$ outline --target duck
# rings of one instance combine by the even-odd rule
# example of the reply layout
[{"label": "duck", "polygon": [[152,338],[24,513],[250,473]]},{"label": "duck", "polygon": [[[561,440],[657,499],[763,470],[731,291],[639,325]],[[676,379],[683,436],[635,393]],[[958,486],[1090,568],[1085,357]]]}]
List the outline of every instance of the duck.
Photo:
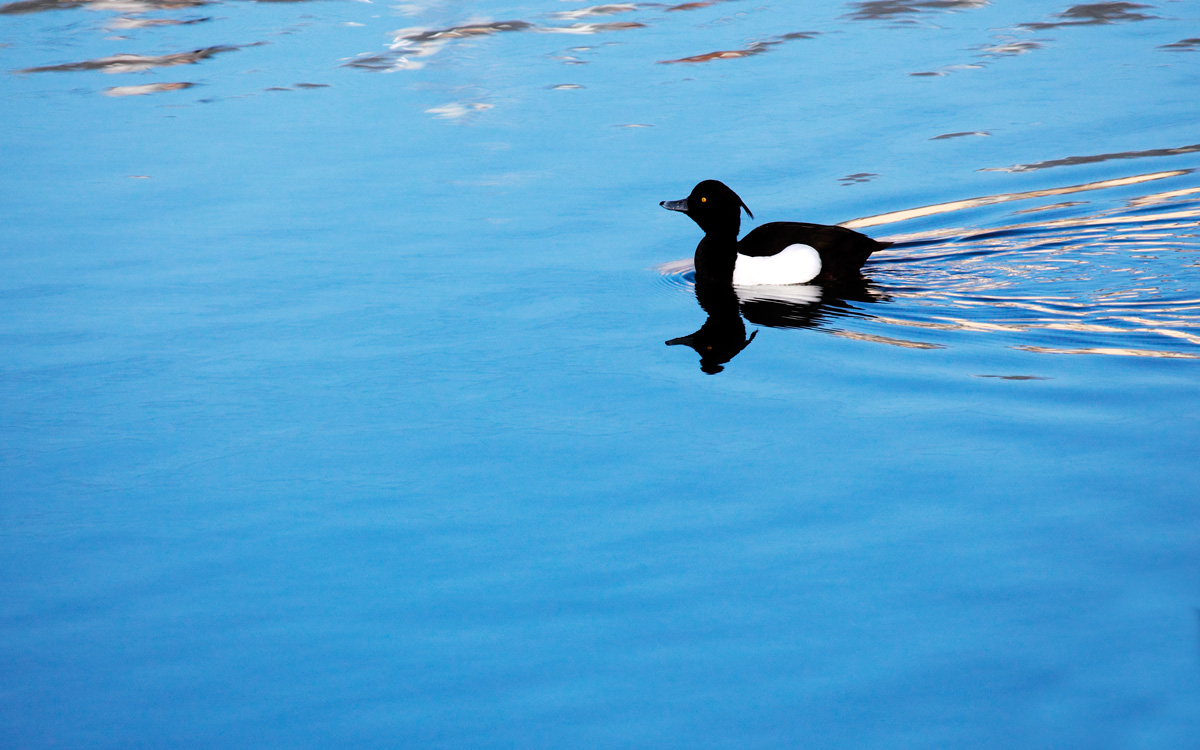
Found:
[{"label": "duck", "polygon": [[688,196],[681,200],[659,202],[663,208],[683,213],[696,222],[705,233],[695,251],[694,262],[697,284],[731,284],[736,287],[785,286],[804,284],[832,285],[861,279],[860,270],[872,253],[894,243],[874,239],[845,227],[796,222],[772,222],[756,227],[739,240],[741,210],[753,219],[752,211],[733,190],[718,180],[704,180],[696,185]]}]

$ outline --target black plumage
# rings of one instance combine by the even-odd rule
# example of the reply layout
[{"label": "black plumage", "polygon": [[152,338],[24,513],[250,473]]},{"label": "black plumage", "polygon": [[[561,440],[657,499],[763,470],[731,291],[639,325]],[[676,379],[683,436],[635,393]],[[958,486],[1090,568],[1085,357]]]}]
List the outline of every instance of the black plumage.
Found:
[{"label": "black plumage", "polygon": [[790,245],[806,245],[816,250],[821,260],[820,272],[806,283],[828,284],[849,281],[859,278],[859,271],[870,255],[893,243],[881,242],[844,227],[795,222],[771,222],[755,228],[738,241],[741,209],[754,218],[750,210],[736,193],[718,180],[706,180],[696,185],[687,198],[679,201],[662,201],[660,206],[684,213],[694,220],[706,232],[695,253],[696,278],[716,282],[732,283],[733,271],[738,255],[761,258],[777,255]]}]

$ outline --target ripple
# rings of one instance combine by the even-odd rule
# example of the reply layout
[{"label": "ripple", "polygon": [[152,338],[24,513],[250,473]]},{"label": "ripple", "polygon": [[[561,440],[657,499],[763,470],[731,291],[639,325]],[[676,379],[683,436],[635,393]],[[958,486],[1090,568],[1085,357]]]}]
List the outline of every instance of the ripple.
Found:
[{"label": "ripple", "polygon": [[173,10],[196,7],[210,4],[213,0],[17,0],[0,6],[0,14],[23,14],[71,9],[85,7],[94,10],[102,10],[130,13],[142,13],[159,10]]},{"label": "ripple", "polygon": [[166,82],[158,83],[111,87],[102,92],[105,96],[114,97],[120,97],[153,94],[187,89],[197,85],[191,82]]},{"label": "ripple", "polygon": [[984,168],[978,171],[1017,172],[1024,172],[1066,166],[1071,166],[1109,161],[1174,156],[1200,152],[1200,144],[1192,144],[1179,147],[1120,152],[1091,155],[1074,156],[1026,164],[1021,164],[1005,167]]},{"label": "ripple", "polygon": [[687,2],[666,7],[665,10],[669,12],[677,12],[688,11],[706,8],[730,0],[700,0],[695,2]]},{"label": "ripple", "polygon": [[[539,25],[522,19],[490,22],[480,22],[434,29],[418,27],[402,29],[392,32],[392,41],[387,52],[364,54],[343,63],[343,67],[351,67],[380,72],[391,72],[422,69],[425,65],[424,59],[437,54],[450,43],[466,39],[475,39],[512,32],[532,32],[577,35],[587,35],[644,28],[645,24],[638,22],[580,22],[563,26],[557,25]],[[636,5],[612,4],[556,13],[553,17],[573,19],[614,14],[636,10]]]},{"label": "ripple", "polygon": [[611,4],[592,6],[574,10],[557,12],[552,15],[556,18],[567,20],[575,20],[588,17],[620,14],[637,10],[637,5],[626,3],[624,4]]},{"label": "ripple", "polygon": [[1193,51],[1200,48],[1200,38],[1187,38],[1176,42],[1160,46],[1159,48],[1171,51]]},{"label": "ripple", "polygon": [[945,11],[957,11],[981,8],[990,4],[985,0],[867,0],[863,2],[855,2],[850,4],[854,11],[846,16],[852,20],[900,20],[911,22],[908,17],[921,13]]},{"label": "ripple", "polygon": [[106,24],[105,28],[111,31],[130,30],[145,28],[191,25],[213,21],[211,16],[186,19],[152,18],[123,16],[115,19]]},{"label": "ripple", "polygon": [[583,35],[597,34],[609,32],[645,28],[645,24],[638,22],[620,22],[590,23],[578,23],[567,26],[540,26],[536,30],[542,33],[549,33]]},{"label": "ripple", "polygon": [[188,64],[195,64],[221,53],[236,51],[243,47],[230,45],[218,45],[185,52],[153,56],[133,54],[121,54],[79,62],[33,67],[15,71],[21,73],[100,71],[110,74],[138,72],[160,67],[169,67]]},{"label": "ripple", "polygon": [[983,56],[999,58],[1016,56],[1026,54],[1044,48],[1044,42],[1033,40],[1021,40],[1017,41],[1007,41],[997,44],[981,46],[980,50]]},{"label": "ripple", "polygon": [[657,265],[654,269],[658,274],[657,279],[659,283],[669,288],[680,290],[690,290],[694,288],[694,269],[692,260],[688,259],[668,262]]},{"label": "ripple", "polygon": [[1128,186],[1191,174],[1190,168],[1150,173],[1068,186],[1013,193],[1005,193],[960,200],[886,213],[844,222],[844,226],[855,229],[893,223],[945,213],[1019,200],[1056,196]]},{"label": "ripple", "polygon": [[839,178],[838,182],[845,186],[856,184],[861,184],[869,182],[880,176],[876,173],[862,172],[852,174]]},{"label": "ripple", "polygon": [[462,119],[474,114],[494,108],[492,104],[477,102],[455,102],[443,106],[431,108],[425,110],[427,114],[431,114],[441,119],[456,120]]},{"label": "ripple", "polygon": [[933,137],[928,140],[945,140],[963,137],[978,136],[984,137],[992,135],[991,133],[986,131],[967,131],[963,132],[958,132],[942,134]]},{"label": "ripple", "polygon": [[904,235],[899,246],[877,253],[869,267],[871,277],[886,290],[895,305],[876,320],[889,325],[997,335],[1009,346],[1031,352],[1186,358],[1200,358],[1200,274],[1194,262],[1200,246],[1194,232],[1200,225],[1200,201],[1190,189],[1130,199],[1123,206],[1080,217],[1067,217],[986,229],[937,230],[933,242],[905,246],[903,241],[920,241],[921,235]]},{"label": "ripple", "polygon": [[761,54],[780,44],[797,39],[811,39],[818,35],[818,32],[793,32],[750,44],[743,48],[731,50],[721,50],[682,58],[659,61],[659,64],[676,64],[683,63],[687,64],[708,62],[718,60],[743,58]]},{"label": "ripple", "polygon": [[1082,4],[1070,7],[1065,11],[1054,16],[1059,21],[1047,22],[1038,22],[1021,24],[1022,27],[1032,29],[1045,29],[1072,26],[1099,25],[1150,20],[1158,17],[1137,12],[1143,9],[1149,9],[1153,6],[1129,2],[1107,2],[1105,3]]}]

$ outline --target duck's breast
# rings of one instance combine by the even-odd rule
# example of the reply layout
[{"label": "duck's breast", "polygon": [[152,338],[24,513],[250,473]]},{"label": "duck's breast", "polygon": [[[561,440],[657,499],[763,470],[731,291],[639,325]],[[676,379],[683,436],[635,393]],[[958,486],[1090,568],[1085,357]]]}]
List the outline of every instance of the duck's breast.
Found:
[{"label": "duck's breast", "polygon": [[776,254],[767,256],[757,256],[737,255],[733,276],[733,284],[738,286],[781,285],[802,284],[812,280],[821,273],[822,263],[819,253],[811,246],[797,243],[789,245]]}]

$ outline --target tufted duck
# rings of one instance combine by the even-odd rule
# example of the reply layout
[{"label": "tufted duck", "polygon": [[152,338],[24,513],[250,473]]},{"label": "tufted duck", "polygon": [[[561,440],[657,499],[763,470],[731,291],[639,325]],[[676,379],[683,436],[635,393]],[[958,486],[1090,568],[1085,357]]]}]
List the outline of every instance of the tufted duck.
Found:
[{"label": "tufted duck", "polygon": [[696,283],[709,282],[741,286],[802,284],[807,283],[830,284],[859,278],[859,270],[872,252],[893,243],[877,241],[845,227],[793,222],[771,222],[755,228],[739,241],[741,209],[753,218],[751,211],[734,191],[719,181],[707,180],[699,183],[685,200],[660,202],[664,208],[685,213],[706,232],[695,252]]}]

